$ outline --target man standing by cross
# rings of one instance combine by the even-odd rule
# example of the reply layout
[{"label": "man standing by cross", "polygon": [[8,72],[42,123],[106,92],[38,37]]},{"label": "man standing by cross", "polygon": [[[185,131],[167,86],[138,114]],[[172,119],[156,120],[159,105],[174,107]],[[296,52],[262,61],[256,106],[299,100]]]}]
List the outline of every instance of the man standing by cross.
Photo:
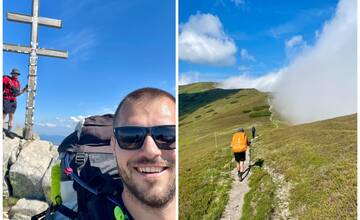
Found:
[{"label": "man standing by cross", "polygon": [[11,76],[4,76],[3,79],[3,121],[5,121],[7,115],[9,115],[7,132],[9,133],[11,130],[13,126],[14,113],[15,113],[17,105],[16,97],[24,93],[27,89],[27,84],[20,92],[20,84],[18,80],[18,75],[19,77],[20,73],[18,69],[12,69],[11,74]]},{"label": "man standing by cross", "polygon": [[62,25],[60,20],[50,18],[40,17],[39,14],[39,0],[32,0],[32,16],[22,14],[14,13],[7,13],[7,19],[11,21],[19,22],[24,23],[31,24],[31,39],[30,46],[24,46],[8,44],[3,44],[3,50],[8,52],[23,53],[30,55],[29,63],[28,86],[29,84],[28,93],[26,107],[25,124],[24,133],[24,138],[28,140],[33,138],[33,133],[32,129],[34,122],[35,97],[36,93],[37,83],[37,63],[39,55],[44,56],[62,58],[67,58],[68,54],[66,51],[52,50],[41,48],[39,48],[38,41],[38,27],[41,25],[50,27],[61,28]]}]

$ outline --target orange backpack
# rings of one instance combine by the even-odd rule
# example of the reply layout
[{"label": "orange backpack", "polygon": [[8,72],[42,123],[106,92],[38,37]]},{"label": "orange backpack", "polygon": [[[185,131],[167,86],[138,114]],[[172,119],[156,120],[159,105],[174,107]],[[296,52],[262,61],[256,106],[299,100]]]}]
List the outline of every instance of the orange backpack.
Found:
[{"label": "orange backpack", "polygon": [[231,144],[232,150],[234,153],[245,152],[247,149],[248,141],[246,134],[243,132],[238,132],[233,135],[233,136]]}]

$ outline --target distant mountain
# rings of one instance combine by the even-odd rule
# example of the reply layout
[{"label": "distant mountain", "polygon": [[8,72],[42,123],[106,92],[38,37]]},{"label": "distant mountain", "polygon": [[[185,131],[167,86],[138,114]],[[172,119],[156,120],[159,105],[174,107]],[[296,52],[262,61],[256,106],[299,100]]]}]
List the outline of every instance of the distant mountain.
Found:
[{"label": "distant mountain", "polygon": [[50,135],[44,134],[40,134],[40,138],[41,140],[45,140],[51,142],[55,145],[60,145],[60,144],[62,141],[66,136],[56,135]]}]

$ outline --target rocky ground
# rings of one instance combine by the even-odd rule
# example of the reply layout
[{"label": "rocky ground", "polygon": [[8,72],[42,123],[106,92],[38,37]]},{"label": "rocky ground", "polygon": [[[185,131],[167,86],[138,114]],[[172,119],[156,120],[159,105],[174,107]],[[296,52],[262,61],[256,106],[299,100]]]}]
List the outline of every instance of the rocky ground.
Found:
[{"label": "rocky ground", "polygon": [[25,219],[29,219],[34,215],[40,213],[48,208],[48,201],[50,201],[51,179],[51,167],[54,163],[58,163],[58,154],[56,148],[52,143],[38,139],[29,141],[27,141],[18,137],[10,138],[3,134],[3,174],[4,178],[3,185],[3,196],[4,202],[10,198],[14,198],[18,199],[15,205],[11,206],[4,205],[3,214],[3,219],[20,220]]}]

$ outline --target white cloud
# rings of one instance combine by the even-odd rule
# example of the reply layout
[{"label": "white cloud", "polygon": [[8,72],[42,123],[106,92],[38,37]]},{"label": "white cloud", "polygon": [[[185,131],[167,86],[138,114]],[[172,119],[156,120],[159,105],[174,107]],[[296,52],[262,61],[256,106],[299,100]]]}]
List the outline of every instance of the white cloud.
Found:
[{"label": "white cloud", "polygon": [[215,73],[203,73],[194,71],[190,71],[188,72],[180,73],[179,76],[179,85],[185,85],[198,82],[220,82],[223,78],[223,74]]},{"label": "white cloud", "polygon": [[57,125],[53,123],[38,123],[39,126],[44,127],[52,128],[57,127]]},{"label": "white cloud", "polygon": [[276,73],[270,73],[259,78],[251,78],[243,76],[226,80],[222,84],[222,88],[243,88],[245,82],[250,85],[261,90],[270,89],[274,95],[274,104],[277,111],[290,121],[294,123],[302,123],[320,120],[355,113],[357,104],[356,93],[357,89],[356,56],[356,0],[341,0],[338,5],[335,16],[328,22],[324,26],[319,34],[315,45],[309,47],[295,58],[290,65]]},{"label": "white cloud", "polygon": [[89,116],[85,116],[79,115],[77,116],[70,116],[70,120],[71,120],[76,123],[77,123],[82,120],[86,118],[87,117]]},{"label": "white cloud", "polygon": [[270,73],[260,77],[253,77],[247,74],[243,74],[238,76],[231,77],[221,82],[218,86],[220,88],[228,89],[245,88],[256,88],[262,91],[271,91],[275,88],[273,88],[274,84],[279,78],[284,71],[282,69],[281,71],[277,72]]},{"label": "white cloud", "polygon": [[66,35],[54,43],[57,47],[58,48],[69,51],[69,58],[74,59],[87,59],[92,51],[93,48],[96,44],[96,40],[95,33],[92,31],[88,29],[84,29],[76,32],[71,32]]},{"label": "white cloud", "polygon": [[242,48],[240,52],[240,55],[242,60],[246,60],[255,61],[255,57],[254,56],[249,54],[249,52],[245,49]]},{"label": "white cloud", "polygon": [[302,54],[303,53],[305,53],[308,48],[307,42],[305,41],[301,35],[296,35],[286,41],[285,42],[286,55],[288,59],[293,60],[298,56]]},{"label": "white cloud", "polygon": [[[105,106],[101,107],[101,109],[95,114],[93,115],[97,115],[110,114],[108,113],[112,114],[115,113],[117,106],[110,107],[108,106]],[[88,117],[87,115],[86,117]]]},{"label": "white cloud", "polygon": [[301,35],[297,35],[295,36],[294,36],[290,39],[285,42],[286,49],[287,48],[291,48],[297,45],[304,43],[303,37]]},{"label": "white cloud", "polygon": [[180,59],[194,63],[216,65],[225,66],[234,64],[236,60],[234,56],[237,50],[236,46],[232,39],[230,38],[224,33],[222,24],[219,18],[211,14],[202,14],[198,13],[198,14],[190,16],[189,20],[187,23],[180,25],[179,48],[179,55]]},{"label": "white cloud", "polygon": [[179,79],[179,85],[185,85],[193,83],[199,82],[200,78],[200,74],[197,72],[191,72],[187,73],[181,73]]},{"label": "white cloud", "polygon": [[231,2],[232,2],[237,6],[244,4],[245,4],[245,0],[231,0]]}]

